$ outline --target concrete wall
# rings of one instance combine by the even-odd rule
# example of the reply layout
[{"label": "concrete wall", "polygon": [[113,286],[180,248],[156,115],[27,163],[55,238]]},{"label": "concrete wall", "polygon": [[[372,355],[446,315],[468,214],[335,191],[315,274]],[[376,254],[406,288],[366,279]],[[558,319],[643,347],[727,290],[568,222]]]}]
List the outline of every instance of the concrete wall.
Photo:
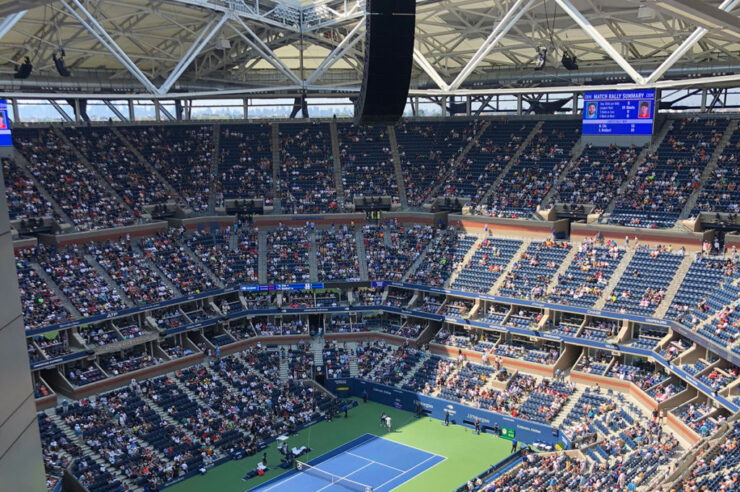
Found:
[{"label": "concrete wall", "polygon": [[167,221],[156,221],[156,222],[120,227],[59,235],[43,234],[39,235],[39,241],[44,244],[59,246],[73,244],[83,244],[95,241],[101,241],[110,240],[115,241],[125,237],[128,233],[132,238],[152,235],[167,229]]},{"label": "concrete wall", "polygon": [[[2,199],[0,203],[0,287],[0,359],[0,433],[0,491],[45,492],[45,477],[32,383],[25,339],[23,320],[14,259],[8,211],[6,200]],[[0,180],[0,196],[5,196],[4,180]]]}]

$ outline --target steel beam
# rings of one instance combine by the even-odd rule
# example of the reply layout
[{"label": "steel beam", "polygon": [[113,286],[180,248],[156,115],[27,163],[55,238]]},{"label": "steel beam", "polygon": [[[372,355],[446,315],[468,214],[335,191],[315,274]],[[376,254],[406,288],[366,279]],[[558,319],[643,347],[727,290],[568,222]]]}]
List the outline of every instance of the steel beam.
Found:
[{"label": "steel beam", "polygon": [[230,25],[239,36],[256,51],[269,63],[294,83],[298,84],[302,84],[301,79],[280,60],[278,56],[247,26],[242,19],[238,17],[234,17],[234,19],[239,25],[249,36],[240,31],[235,26]]},{"label": "steel beam", "polygon": [[71,123],[76,121],[71,117],[70,117],[66,111],[54,100],[49,99],[48,101],[53,108],[61,115],[64,120]]},{"label": "steel beam", "polygon": [[127,117],[117,108],[111,102],[107,100],[103,100],[103,102],[114,115],[124,122],[129,121]]},{"label": "steel beam", "polygon": [[494,28],[492,32],[454,80],[447,88],[453,90],[458,89],[460,86],[481,62],[533,4],[537,0],[517,0]]},{"label": "steel beam", "polygon": [[110,51],[113,55],[149,92],[156,93],[157,88],[148,78],[133,62],[128,56],[117,44],[86,8],[81,4],[79,0],[70,0],[81,12],[77,12],[66,0],[59,0],[60,2],[75,19],[79,22],[104,46]]},{"label": "steel beam", "polygon": [[168,93],[170,89],[199,54],[216,33],[232,15],[226,12],[214,26],[215,19],[213,19],[203,28],[201,32],[191,45],[186,53],[170,74],[166,80],[158,90],[159,95],[163,95]]},{"label": "steel beam", "polygon": [[4,18],[0,24],[0,39],[2,39],[15,25],[25,14],[28,11],[24,10],[19,12],[12,14]]},{"label": "steel beam", "polygon": [[[239,18],[259,22],[274,27],[298,33],[301,30],[299,25],[286,22],[282,22],[269,17],[261,12],[259,8],[259,2],[255,2],[257,9],[248,6],[243,0],[231,1],[227,2],[211,0],[169,0],[169,1],[182,4],[199,7],[226,14],[229,14]],[[291,7],[282,6],[280,7],[288,11],[294,11],[300,18],[299,11]]]},{"label": "steel beam", "polygon": [[361,36],[357,35],[358,31],[365,25],[365,16],[358,23],[321,63],[305,82],[306,87],[314,83],[318,78],[350,49],[361,39]]},{"label": "steel beam", "polygon": [[588,20],[581,12],[577,10],[569,0],[554,0],[581,28],[585,32],[629,75],[632,80],[639,84],[644,84],[645,80],[609,42],[603,36]]},{"label": "steel beam", "polygon": [[158,104],[159,108],[159,111],[170,121],[175,121],[176,118],[160,103]]},{"label": "steel beam", "polygon": [[449,85],[445,82],[439,74],[430,63],[419,49],[415,47],[413,51],[413,57],[416,62],[440,89],[445,90],[449,89]]},{"label": "steel beam", "polygon": [[[683,42],[669,57],[664,60],[658,68],[656,68],[646,80],[647,83],[653,83],[662,77],[664,73],[672,67],[675,63],[689,52],[708,32],[707,28],[699,27],[687,38]],[[718,8],[724,11],[729,12],[737,6],[740,0],[725,0]]]}]

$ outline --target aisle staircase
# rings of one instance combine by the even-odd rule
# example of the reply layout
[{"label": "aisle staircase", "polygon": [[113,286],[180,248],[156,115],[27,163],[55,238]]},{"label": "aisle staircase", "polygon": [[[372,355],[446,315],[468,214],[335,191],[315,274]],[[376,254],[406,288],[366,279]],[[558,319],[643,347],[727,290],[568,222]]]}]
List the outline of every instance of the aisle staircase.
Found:
[{"label": "aisle staircase", "polygon": [[512,257],[508,264],[504,270],[488,292],[488,294],[494,295],[500,288],[503,284],[508,274],[511,273],[513,265],[520,260],[521,256],[527,249],[532,242],[532,239],[525,239],[517,251]]},{"label": "aisle staircase", "polygon": [[127,210],[132,218],[134,215],[133,211],[126,201],[119,195],[102,175],[97,167],[90,162],[87,158],[67,137],[62,130],[62,129],[55,125],[51,126],[55,133],[74,153],[81,163],[87,167],[95,176],[97,180],[108,192],[110,196],[114,197],[125,210]]},{"label": "aisle staircase", "polygon": [[130,299],[121,287],[112,279],[108,273],[97,261],[91,254],[84,254],[83,257],[88,264],[94,269],[101,278],[103,278],[107,285],[119,295],[121,299],[127,307],[133,307],[135,306],[134,302]]},{"label": "aisle staircase", "polygon": [[308,254],[309,266],[309,277],[312,283],[318,281],[318,254],[317,239],[317,235],[315,231],[312,231],[308,234],[309,238],[309,250]]},{"label": "aisle staircase", "polygon": [[340,152],[337,127],[336,121],[332,121],[330,124],[330,134],[332,150],[333,168],[335,186],[337,203],[339,206],[339,210],[345,211],[345,202],[344,187],[342,177],[342,170],[340,156]]},{"label": "aisle staircase", "polygon": [[557,270],[553,275],[545,291],[547,293],[551,291],[557,284],[558,276],[564,275],[567,270],[570,266],[573,260],[578,252],[578,248],[573,245],[572,244],[570,249]]},{"label": "aisle staircase", "polygon": [[658,133],[654,135],[652,144],[645,147],[636,158],[627,176],[619,187],[612,200],[608,205],[602,215],[602,219],[605,218],[613,212],[616,206],[617,199],[624,194],[628,186],[636,176],[639,169],[646,161],[649,154],[656,151],[668,133],[672,128],[673,124],[673,120],[666,120]]},{"label": "aisle staircase", "polygon": [[438,235],[433,238],[416,259],[410,266],[403,276],[400,282],[407,282],[423,262],[424,262],[427,255],[434,247],[439,241],[441,236]]},{"label": "aisle staircase", "polygon": [[198,265],[212,281],[214,284],[220,288],[224,288],[225,286],[221,278],[218,277],[202,260],[199,255],[196,255],[192,249],[182,239],[178,244],[182,251],[188,255],[196,265]]},{"label": "aisle staircase", "polygon": [[575,391],[571,394],[566,402],[560,410],[558,414],[554,420],[549,425],[554,428],[559,428],[567,416],[578,401],[581,395],[585,390],[585,386],[577,385]]},{"label": "aisle staircase", "polygon": [[208,213],[213,214],[215,213],[217,192],[216,188],[216,184],[218,181],[218,168],[220,161],[220,141],[221,127],[219,123],[212,126],[212,140],[213,150],[211,156],[208,189]]},{"label": "aisle staircase", "polygon": [[51,204],[55,212],[60,216],[62,221],[67,223],[74,227],[74,223],[71,219],[61,207],[51,196],[41,183],[36,178],[30,170],[30,164],[27,159],[23,156],[21,152],[15,152],[13,156],[13,160],[23,174],[25,178],[31,180],[41,196],[46,202]]},{"label": "aisle staircase", "polygon": [[258,233],[258,282],[261,284],[267,284],[268,271],[267,256],[267,232],[261,229]]},{"label": "aisle staircase", "polygon": [[30,266],[36,273],[39,278],[53,293],[62,303],[63,306],[73,317],[78,319],[83,317],[77,309],[62,291],[59,287],[38,263],[31,261]]},{"label": "aisle staircase", "polygon": [[[549,209],[552,204],[548,203],[556,194],[560,184],[568,175],[573,168],[578,164],[581,156],[586,147],[586,146],[582,141],[577,142],[571,150],[568,163],[556,178],[551,187],[543,197],[540,203],[540,207],[543,209]],[[535,218],[540,214],[534,214]]]},{"label": "aisle staircase", "polygon": [[281,160],[280,153],[280,146],[279,123],[271,123],[272,133],[271,139],[272,161],[272,193],[274,201],[273,213],[278,214],[282,213],[281,200],[280,198],[282,190],[282,186],[280,180],[280,164]]},{"label": "aisle staircase", "polygon": [[133,252],[143,258],[147,264],[150,268],[166,286],[174,292],[175,297],[183,297],[184,295],[170,280],[162,271],[158,269],[156,265],[153,261],[150,256],[146,255],[141,249],[139,245],[132,242],[130,246]]},{"label": "aisle staircase", "polygon": [[[355,239],[357,251],[357,255],[359,267],[359,273],[361,281],[368,281],[369,277],[367,262],[367,257],[364,239],[363,229],[359,226],[355,228]],[[384,237],[388,236],[386,233]]]},{"label": "aisle staircase", "polygon": [[408,208],[408,202],[405,183],[402,170],[402,165],[394,126],[390,125],[387,128],[392,156],[395,177],[399,194],[400,203],[403,208]]},{"label": "aisle staircase", "polygon": [[125,476],[121,471],[116,468],[111,467],[108,462],[103,456],[92,449],[82,438],[77,436],[61,418],[53,410],[47,414],[50,418],[63,433],[68,441],[75,443],[81,448],[83,455],[91,459],[102,468],[104,468],[123,484],[127,485],[132,492],[136,492],[143,491],[143,488],[136,485],[134,481]]},{"label": "aisle staircase", "polygon": [[730,141],[732,136],[738,127],[738,120],[730,120],[725,131],[703,171],[700,178],[699,184],[694,190],[688,199],[677,221],[684,220],[689,217],[706,183],[717,167],[719,160]]},{"label": "aisle staircase", "polygon": [[613,292],[635,253],[635,249],[627,249],[617,267],[612,274],[609,281],[603,290],[601,295],[594,305],[592,309],[600,310],[604,309],[606,303],[609,296]]},{"label": "aisle staircase", "polygon": [[452,273],[448,279],[445,284],[445,288],[449,288],[455,281],[465,267],[470,261],[481,244],[485,240],[485,236],[481,236],[476,239],[474,243],[469,249],[466,253],[463,258],[456,266]]},{"label": "aisle staircase", "polygon": [[438,196],[441,188],[446,184],[449,177],[455,168],[459,166],[472,148],[491,124],[489,121],[484,121],[477,130],[474,136],[467,144],[459,155],[455,159],[453,164],[449,166],[447,172],[440,176],[426,198],[424,203],[431,204]]},{"label": "aisle staircase", "polygon": [[184,206],[187,202],[171,184],[169,180],[165,179],[162,175],[143,155],[115,126],[110,129],[135,157],[136,156],[139,163],[145,167],[151,175],[157,178],[157,180],[164,184],[170,194],[171,197]]},{"label": "aisle staircase", "polygon": [[506,165],[501,171],[482,197],[477,203],[486,204],[489,198],[499,186],[504,179],[513,167],[518,163],[521,156],[535,137],[540,131],[544,123],[545,122],[539,120],[516,151],[508,161]]},{"label": "aisle staircase", "polygon": [[654,317],[662,319],[666,314],[690,267],[693,261],[692,255],[686,254],[683,258],[671,282],[667,288],[664,297],[654,313]]}]

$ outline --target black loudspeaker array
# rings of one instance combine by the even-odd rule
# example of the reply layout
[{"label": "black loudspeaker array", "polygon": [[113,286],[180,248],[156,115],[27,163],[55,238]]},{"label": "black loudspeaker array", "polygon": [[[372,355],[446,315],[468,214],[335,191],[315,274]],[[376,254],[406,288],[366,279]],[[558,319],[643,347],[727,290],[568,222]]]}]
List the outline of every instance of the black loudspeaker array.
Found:
[{"label": "black loudspeaker array", "polygon": [[415,24],[416,0],[367,0],[365,58],[363,80],[360,94],[355,113],[355,124],[393,124],[399,120],[403,113],[407,99],[412,68]]}]

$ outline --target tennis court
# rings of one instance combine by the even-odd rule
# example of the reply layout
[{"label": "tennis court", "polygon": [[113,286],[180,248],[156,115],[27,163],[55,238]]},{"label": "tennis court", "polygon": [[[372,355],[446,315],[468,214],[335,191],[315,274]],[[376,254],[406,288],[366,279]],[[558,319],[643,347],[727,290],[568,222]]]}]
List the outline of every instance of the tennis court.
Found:
[{"label": "tennis court", "polygon": [[299,464],[300,470],[293,470],[250,490],[250,492],[284,492],[300,490],[302,492],[344,492],[348,490],[363,492],[388,492],[446,459],[447,458],[370,434],[366,434],[319,457],[306,464]]}]

